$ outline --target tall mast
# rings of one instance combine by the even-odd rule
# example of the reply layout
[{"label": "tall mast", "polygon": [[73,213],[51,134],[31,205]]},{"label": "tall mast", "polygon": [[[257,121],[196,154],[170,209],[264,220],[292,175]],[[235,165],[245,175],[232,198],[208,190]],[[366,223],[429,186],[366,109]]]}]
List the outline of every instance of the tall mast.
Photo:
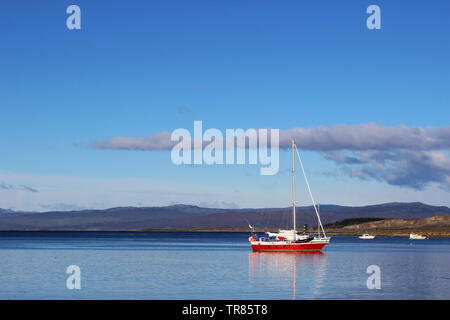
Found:
[{"label": "tall mast", "polygon": [[[304,169],[303,165],[298,149],[296,149],[299,160],[301,167],[305,180],[306,184],[308,188],[308,193],[309,191],[310,197],[312,202],[317,216],[320,228],[321,229],[324,236],[325,238],[326,236],[323,226],[321,222],[320,216],[312,194],[311,191],[307,177]],[[320,238],[320,233],[319,236]]]},{"label": "tall mast", "polygon": [[295,236],[296,224],[296,210],[295,191],[295,160],[294,153],[295,143],[293,138],[292,141],[292,178],[293,202],[293,226],[294,234]]}]

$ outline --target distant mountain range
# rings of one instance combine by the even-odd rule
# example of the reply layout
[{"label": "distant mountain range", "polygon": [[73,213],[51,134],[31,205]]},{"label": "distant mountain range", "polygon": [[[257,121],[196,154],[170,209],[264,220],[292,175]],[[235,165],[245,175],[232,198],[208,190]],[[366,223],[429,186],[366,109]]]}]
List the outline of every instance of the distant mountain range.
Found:
[{"label": "distant mountain range", "polygon": [[[258,228],[292,228],[292,208],[236,209],[216,209],[187,205],[175,205],[163,207],[119,207],[101,210],[60,211],[40,212],[17,212],[0,208],[0,230],[59,230],[66,231],[81,230],[124,231],[128,230],[169,229],[248,228],[248,224]],[[450,208],[443,206],[433,206],[417,202],[413,203],[387,203],[383,204],[357,207],[330,205],[320,205],[320,213],[323,224],[354,218],[384,218],[407,219],[419,219],[450,214]],[[311,226],[317,225],[317,220],[312,206],[306,207],[297,207],[297,223],[300,228],[304,224]]]},{"label": "distant mountain range", "polygon": [[0,208],[0,214],[5,213],[13,213],[16,211],[9,209],[4,209]]}]

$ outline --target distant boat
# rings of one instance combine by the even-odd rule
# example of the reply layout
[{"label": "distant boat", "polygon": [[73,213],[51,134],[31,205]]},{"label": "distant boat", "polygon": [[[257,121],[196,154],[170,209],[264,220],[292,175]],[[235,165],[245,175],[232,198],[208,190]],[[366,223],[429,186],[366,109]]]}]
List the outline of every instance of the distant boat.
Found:
[{"label": "distant boat", "polygon": [[419,240],[428,239],[426,238],[428,237],[424,236],[418,234],[410,233],[409,239],[415,240]]},{"label": "distant boat", "polygon": [[[330,242],[330,237],[327,237],[324,230],[320,219],[320,215],[313,198],[300,156],[294,141],[292,139],[292,178],[293,200],[292,204],[293,220],[293,229],[289,230],[279,230],[279,232],[267,232],[267,236],[262,237],[254,233],[248,238],[252,249],[256,251],[311,251],[319,251]],[[308,189],[318,221],[318,233],[317,237],[305,233],[307,232],[298,233],[296,229],[296,212],[295,189],[295,151],[297,151],[297,155],[300,162],[303,173]],[[249,226],[253,232],[253,227]]]},{"label": "distant boat", "polygon": [[358,237],[361,239],[374,239],[375,237],[376,236],[372,235],[365,233],[367,234],[364,234]]}]

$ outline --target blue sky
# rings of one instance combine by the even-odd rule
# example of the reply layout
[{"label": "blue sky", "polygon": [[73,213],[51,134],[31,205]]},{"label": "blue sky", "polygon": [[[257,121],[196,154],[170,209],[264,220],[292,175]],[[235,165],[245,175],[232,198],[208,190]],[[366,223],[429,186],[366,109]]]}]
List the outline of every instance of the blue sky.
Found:
[{"label": "blue sky", "polygon": [[[444,1],[361,1],[24,1],[0,2],[0,207],[21,210],[40,210],[182,203],[228,207],[264,207],[289,205],[290,197],[289,154],[282,150],[280,174],[273,176],[260,176],[258,166],[175,166],[170,160],[170,151],[98,150],[92,144],[119,136],[142,137],[181,128],[193,130],[193,120],[202,120],[205,128],[277,128],[281,129],[328,127],[341,124],[352,126],[374,123],[384,128],[396,127],[445,128],[449,126],[450,112],[450,2]],[[435,167],[409,166],[413,170],[429,170],[424,184],[419,188],[387,178],[382,173],[357,175],[317,150],[304,151],[304,160],[314,194],[321,203],[356,205],[395,201],[420,201],[433,204],[450,205],[449,188],[448,147],[437,149],[444,180],[432,176]],[[381,7],[381,30],[368,30],[366,9],[371,3]],[[68,30],[66,8],[75,3],[81,8],[81,30]],[[298,193],[300,204],[309,204],[305,190],[300,187]],[[359,158],[369,162],[375,158],[359,153]]]}]

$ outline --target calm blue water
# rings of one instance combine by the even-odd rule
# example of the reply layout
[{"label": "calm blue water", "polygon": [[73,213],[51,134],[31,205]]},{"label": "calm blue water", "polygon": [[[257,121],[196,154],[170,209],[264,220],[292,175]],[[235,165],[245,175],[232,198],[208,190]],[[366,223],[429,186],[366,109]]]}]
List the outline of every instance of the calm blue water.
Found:
[{"label": "calm blue water", "polygon": [[[355,237],[332,237],[332,241],[323,254],[267,253],[252,252],[249,247],[247,233],[170,233],[48,232],[0,232],[0,299],[450,299],[450,239],[432,239],[421,241],[412,241],[406,238],[377,238],[373,240],[361,240]],[[81,270],[81,290],[66,289],[67,270],[68,265],[78,265]],[[366,283],[368,276],[366,270],[369,265],[379,265],[381,272],[381,289],[368,289]]]}]

